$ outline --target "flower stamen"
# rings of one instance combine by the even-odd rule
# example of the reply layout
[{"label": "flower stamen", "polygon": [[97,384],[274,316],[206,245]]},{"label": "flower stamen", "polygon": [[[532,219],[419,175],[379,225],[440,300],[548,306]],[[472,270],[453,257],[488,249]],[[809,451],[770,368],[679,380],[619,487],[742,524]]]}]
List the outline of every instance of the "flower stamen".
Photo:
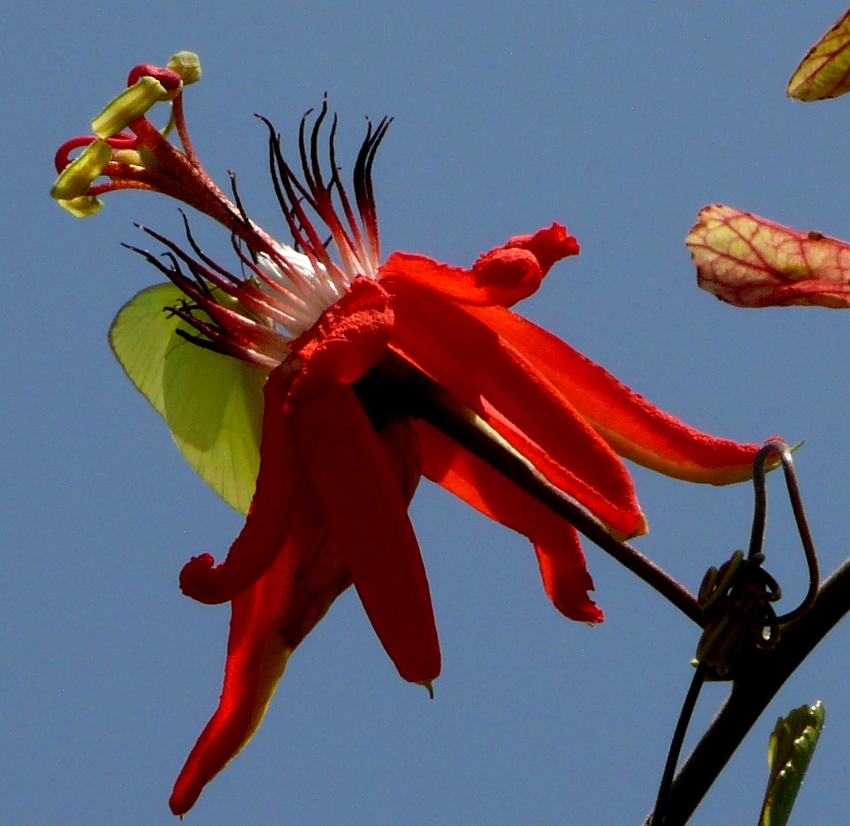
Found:
[{"label": "flower stamen", "polygon": [[[231,243],[242,268],[242,277],[233,274],[205,254],[194,239],[184,214],[185,234],[194,256],[158,233],[141,228],[167,248],[165,262],[140,248],[130,247],[163,272],[188,298],[182,305],[168,309],[199,331],[191,340],[218,351],[273,368],[290,354],[288,343],[310,329],[322,313],[339,300],[358,276],[377,279],[380,262],[375,206],[370,177],[375,153],[391,121],[385,117],[375,130],[370,122],[354,168],[354,205],[341,182],[334,152],[338,118],[333,115],[328,143],[329,177],[322,170],[319,139],[329,111],[326,97],[308,135],[309,111],[301,121],[298,146],[302,176],[298,177],[283,157],[280,139],[269,120],[261,118],[269,130],[269,166],[276,196],[296,247],[282,246],[250,219],[238,191],[235,173],[230,173],[232,201],[214,183],[202,167],[192,147],[184,117],[183,87],[201,78],[198,57],[185,51],[173,57],[165,68],[142,63],[130,71],[126,87],[93,122],[94,135],[73,138],[61,146],[55,158],[59,178],[51,193],[69,210],[83,218],[103,206],[97,196],[119,189],[144,189],[168,195],[215,219],[231,232]],[[147,118],[147,112],[158,102],[170,103],[168,126],[159,131]],[[175,128],[183,151],[167,139]],[[324,241],[317,227],[326,226],[330,234]],[[70,154],[81,147],[83,152],[73,161]],[[330,256],[330,245],[336,245],[336,257]],[[95,183],[101,175],[109,181]]]}]

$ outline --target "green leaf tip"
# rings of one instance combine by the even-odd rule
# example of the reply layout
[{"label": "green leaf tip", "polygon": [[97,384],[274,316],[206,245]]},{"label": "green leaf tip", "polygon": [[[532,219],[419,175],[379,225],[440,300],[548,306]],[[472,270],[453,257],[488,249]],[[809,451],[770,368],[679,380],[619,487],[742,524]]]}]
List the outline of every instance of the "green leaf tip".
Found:
[{"label": "green leaf tip", "polygon": [[811,706],[804,705],[791,711],[787,717],[780,717],[770,737],[768,749],[769,778],[758,826],[786,826],[824,725],[825,707],[820,700]]}]

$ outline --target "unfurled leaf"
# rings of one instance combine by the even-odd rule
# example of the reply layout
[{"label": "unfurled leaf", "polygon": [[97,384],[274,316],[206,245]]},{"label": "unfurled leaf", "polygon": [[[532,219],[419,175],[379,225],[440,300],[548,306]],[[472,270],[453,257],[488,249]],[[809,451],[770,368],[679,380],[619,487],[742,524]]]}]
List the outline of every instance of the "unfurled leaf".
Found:
[{"label": "unfurled leaf", "polygon": [[262,389],[268,372],[258,366],[201,348],[177,334],[177,329],[195,332],[179,318],[164,311],[165,307],[177,305],[186,296],[176,287],[168,282],[145,289],[128,302],[119,312],[109,332],[110,346],[132,382],[165,419],[180,450],[199,475],[227,502],[241,512],[246,513],[253,497],[258,470],[263,403]]},{"label": "unfurled leaf", "polygon": [[812,48],[804,58],[790,79],[787,91],[789,97],[808,102],[837,97],[850,91],[850,10],[848,10]]},{"label": "unfurled leaf", "polygon": [[816,231],[800,232],[743,211],[722,205],[710,205],[699,213],[699,220],[685,240],[697,269],[699,286],[724,301],[739,307],[756,307],[798,305],[816,305],[834,308],[850,308],[850,244],[826,236]]},{"label": "unfurled leaf", "polygon": [[820,700],[812,706],[802,706],[792,711],[784,718],[780,717],[770,738],[768,750],[768,759],[770,770],[767,789],[758,826],[786,826],[792,809],[824,726],[825,707]]}]

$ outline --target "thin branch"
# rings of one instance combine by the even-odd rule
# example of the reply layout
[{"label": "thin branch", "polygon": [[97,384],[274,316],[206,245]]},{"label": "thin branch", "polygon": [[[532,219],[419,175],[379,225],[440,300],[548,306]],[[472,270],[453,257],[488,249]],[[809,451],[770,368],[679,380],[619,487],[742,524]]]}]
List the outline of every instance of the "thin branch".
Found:
[{"label": "thin branch", "polygon": [[666,820],[666,809],[678,760],[688,727],[701,690],[708,672],[708,663],[704,660],[697,667],[683,705],[670,746],[655,805],[651,818],[651,826],[665,826]]}]

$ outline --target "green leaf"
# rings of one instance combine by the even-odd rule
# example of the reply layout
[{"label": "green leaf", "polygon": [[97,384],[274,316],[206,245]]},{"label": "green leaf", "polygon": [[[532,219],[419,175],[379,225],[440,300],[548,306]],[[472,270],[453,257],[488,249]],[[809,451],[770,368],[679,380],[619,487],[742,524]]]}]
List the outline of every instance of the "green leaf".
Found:
[{"label": "green leaf", "polygon": [[758,826],[786,826],[824,725],[825,707],[820,700],[812,706],[802,706],[792,711],[784,718],[780,717],[770,738],[768,752],[770,771],[766,794]]},{"label": "green leaf", "polygon": [[246,513],[254,493],[258,469],[263,406],[263,390],[268,370],[197,346],[176,334],[178,329],[196,333],[187,323],[164,311],[165,307],[176,306],[185,296],[176,286],[166,283],[145,289],[124,305],[116,317],[109,332],[109,345],[131,381],[165,419],[180,450],[199,475],[227,502],[240,512]]}]

